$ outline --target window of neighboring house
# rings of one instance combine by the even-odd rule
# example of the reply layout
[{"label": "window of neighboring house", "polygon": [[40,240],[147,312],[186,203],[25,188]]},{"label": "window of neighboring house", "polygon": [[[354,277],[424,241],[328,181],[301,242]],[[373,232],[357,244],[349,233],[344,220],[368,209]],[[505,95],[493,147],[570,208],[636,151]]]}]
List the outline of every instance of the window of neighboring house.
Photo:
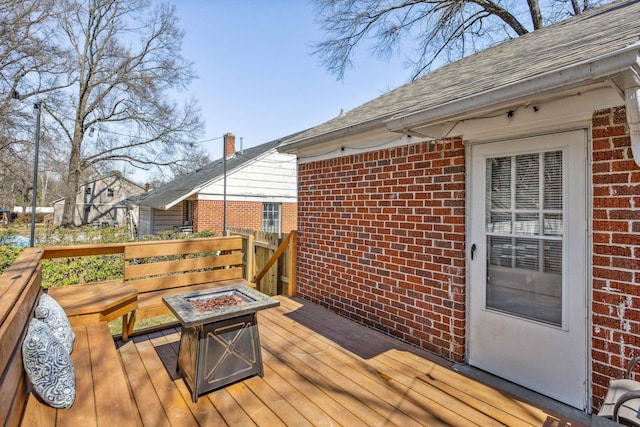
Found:
[{"label": "window of neighboring house", "polygon": [[263,211],[262,230],[277,233],[281,233],[281,204],[277,203],[263,203]]},{"label": "window of neighboring house", "polygon": [[85,195],[91,195],[91,188],[89,187],[85,187]]},{"label": "window of neighboring house", "polygon": [[107,197],[109,198],[113,198],[114,196],[114,190],[110,188],[108,188],[107,191]]}]

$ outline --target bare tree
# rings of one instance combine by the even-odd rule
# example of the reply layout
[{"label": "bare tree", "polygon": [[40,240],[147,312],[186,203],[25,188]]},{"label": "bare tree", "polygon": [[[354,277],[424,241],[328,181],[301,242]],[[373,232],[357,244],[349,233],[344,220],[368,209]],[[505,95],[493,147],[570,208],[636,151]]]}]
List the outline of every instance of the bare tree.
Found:
[{"label": "bare tree", "polygon": [[31,147],[17,143],[8,145],[3,151],[2,164],[0,170],[0,185],[1,203],[0,207],[4,207],[10,209],[14,206],[23,206],[23,213],[26,206],[30,206],[35,195],[33,189],[33,174],[32,164],[30,160]]},{"label": "bare tree", "polygon": [[185,145],[194,140],[202,126],[199,111],[192,100],[180,105],[170,99],[193,79],[192,65],[179,54],[183,35],[177,26],[174,8],[164,4],[152,9],[146,0],[97,0],[81,1],[67,0],[55,2],[59,30],[66,40],[70,53],[67,61],[69,90],[60,90],[47,97],[43,108],[59,128],[68,162],[63,219],[61,226],[72,226],[76,194],[83,171],[104,162],[125,162],[145,169],[153,165],[170,165]]},{"label": "bare tree", "polygon": [[[55,17],[54,0],[0,0],[0,194],[2,207],[10,207],[16,205],[25,206],[32,203],[34,197],[40,196],[40,206],[48,201],[43,198],[48,191],[35,192],[33,186],[33,175],[35,128],[36,115],[33,108],[34,104],[47,94],[68,86],[66,62],[64,60],[65,52],[61,49],[53,21]],[[40,157],[41,162],[49,146],[50,139],[43,136],[54,133],[42,132]],[[44,161],[40,171],[47,167]]]},{"label": "bare tree", "polygon": [[453,61],[506,39],[517,37],[593,7],[607,1],[571,0],[557,0],[542,11],[538,0],[527,0],[526,8],[521,0],[314,0],[316,7],[316,19],[325,33],[325,39],[315,45],[314,51],[328,71],[342,79],[346,70],[351,67],[355,47],[370,44],[371,53],[385,60],[409,45],[416,51],[408,60],[414,80],[435,65]]},{"label": "bare tree", "polygon": [[65,73],[66,69],[61,60],[64,54],[57,44],[52,24],[53,14],[53,0],[0,0],[0,94],[0,151],[26,137],[29,131],[33,132],[33,104],[27,101],[32,97],[60,89],[66,85]]},{"label": "bare tree", "polygon": [[184,149],[183,153],[180,160],[171,165],[170,170],[174,177],[189,174],[211,163],[211,159],[203,147],[196,144],[192,144]]}]

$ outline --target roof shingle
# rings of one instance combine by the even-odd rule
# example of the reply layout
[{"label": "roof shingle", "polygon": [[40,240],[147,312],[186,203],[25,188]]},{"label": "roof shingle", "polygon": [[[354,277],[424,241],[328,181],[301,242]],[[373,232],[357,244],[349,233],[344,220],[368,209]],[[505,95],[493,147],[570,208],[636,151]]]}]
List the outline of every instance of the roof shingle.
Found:
[{"label": "roof shingle", "polygon": [[636,0],[614,2],[559,23],[502,43],[439,68],[412,82],[406,84],[288,140],[283,146],[289,145],[369,123],[373,126],[382,126],[382,120],[419,111],[511,84],[623,49],[637,42],[640,34],[640,1]]}]

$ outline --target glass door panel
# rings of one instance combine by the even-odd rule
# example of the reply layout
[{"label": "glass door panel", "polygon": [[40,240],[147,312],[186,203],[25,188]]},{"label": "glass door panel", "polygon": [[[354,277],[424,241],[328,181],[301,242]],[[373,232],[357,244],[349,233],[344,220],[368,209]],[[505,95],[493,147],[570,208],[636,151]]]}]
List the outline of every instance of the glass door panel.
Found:
[{"label": "glass door panel", "polygon": [[486,159],[486,235],[487,249],[486,308],[555,326],[562,327],[562,287],[563,191],[562,150],[548,152],[490,158]]}]

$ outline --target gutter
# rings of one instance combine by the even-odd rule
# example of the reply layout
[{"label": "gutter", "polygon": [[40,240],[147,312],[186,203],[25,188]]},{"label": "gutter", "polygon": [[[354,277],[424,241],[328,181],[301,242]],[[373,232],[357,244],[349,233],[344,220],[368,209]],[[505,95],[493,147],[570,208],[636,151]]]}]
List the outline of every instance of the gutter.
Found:
[{"label": "gutter", "polygon": [[290,153],[293,149],[304,148],[311,145],[318,144],[358,134],[372,130],[383,128],[386,120],[390,120],[388,116],[383,116],[385,117],[378,118],[350,126],[326,133],[321,134],[291,141],[276,147],[279,152],[285,152]]},{"label": "gutter", "polygon": [[640,166],[640,62],[638,56],[640,52],[640,41],[623,49],[585,61],[538,75],[518,82],[502,86],[473,95],[408,114],[395,116],[383,122],[389,131],[405,133],[413,129],[437,124],[458,119],[462,116],[480,112],[484,110],[506,106],[515,102],[531,98],[531,96],[579,86],[597,81],[610,79],[625,74],[622,78],[623,88],[632,145],[632,151],[635,162]]}]

